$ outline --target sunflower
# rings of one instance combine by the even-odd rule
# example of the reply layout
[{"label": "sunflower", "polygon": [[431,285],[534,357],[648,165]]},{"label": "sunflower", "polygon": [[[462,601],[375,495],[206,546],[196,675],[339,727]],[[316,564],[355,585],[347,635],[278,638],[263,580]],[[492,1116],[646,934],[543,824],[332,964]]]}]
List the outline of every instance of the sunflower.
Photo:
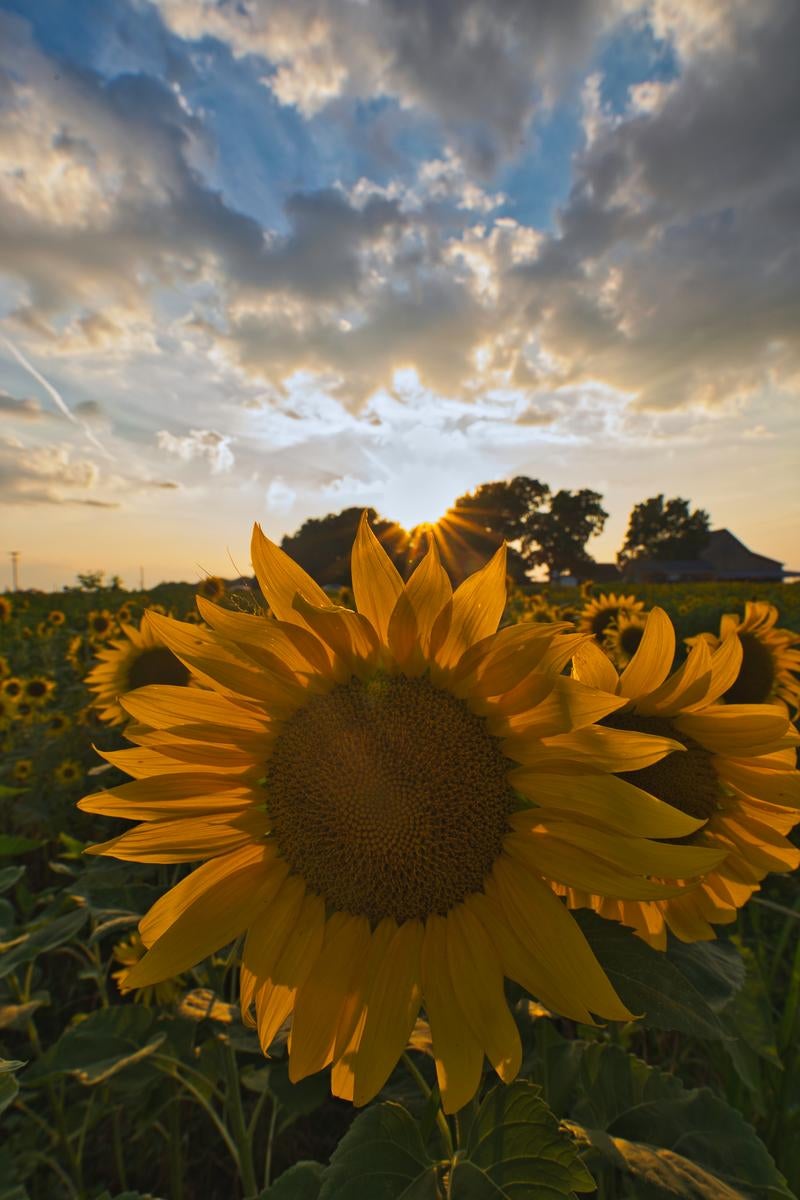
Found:
[{"label": "sunflower", "polygon": [[[130,989],[127,980],[132,968],[137,964],[146,952],[146,948],[138,932],[134,931],[129,937],[120,941],[113,946],[112,958],[121,965],[121,969],[111,972],[111,976],[116,982],[121,993]],[[179,977],[175,979],[168,979],[141,988],[133,989],[133,1000],[149,1008],[153,1003],[162,1006],[177,1002],[185,987],[185,981]]]},{"label": "sunflower", "polygon": [[45,730],[48,736],[55,737],[60,736],[70,728],[71,724],[70,718],[64,713],[60,712],[51,713],[46,719],[45,724]]},{"label": "sunflower", "polygon": [[24,685],[22,680],[15,676],[11,676],[0,682],[0,694],[8,700],[15,701],[19,699],[22,695]]},{"label": "sunflower", "polygon": [[19,759],[14,765],[12,772],[12,776],[15,782],[22,783],[26,782],[31,776],[33,772],[33,762],[29,759]]},{"label": "sunflower", "polygon": [[38,622],[35,628],[35,631],[37,638],[44,640],[51,638],[55,631],[54,627],[50,625],[47,621],[43,620]]},{"label": "sunflower", "polygon": [[22,693],[23,698],[35,706],[40,706],[46,703],[55,691],[56,685],[54,681],[43,676],[36,676],[25,680]]},{"label": "sunflower", "polygon": [[65,786],[74,786],[78,783],[83,780],[85,773],[83,768],[80,763],[73,759],[64,759],[54,771],[54,775],[57,782]]},{"label": "sunflower", "polygon": [[11,667],[6,657],[0,654],[0,681],[1,681],[7,678],[11,675]]},{"label": "sunflower", "polygon": [[617,769],[649,766],[680,743],[594,724],[625,703],[560,674],[582,637],[531,623],[497,629],[505,604],[505,547],[453,593],[434,542],[406,585],[363,518],[353,551],[352,574],[357,612],[333,604],[318,585],[256,526],[251,550],[256,574],[275,619],[237,613],[197,600],[209,627],[189,626],[167,618],[150,618],[162,639],[210,691],[153,686],[123,699],[134,720],[134,748],[104,754],[136,781],[83,799],[81,809],[143,821],[90,852],[146,863],[206,861],[157,902],[139,925],[148,953],[126,978],[128,987],[141,987],[178,974],[244,933],[240,1008],[257,1029],[265,1052],[290,1014],[289,1071],[294,1082],[331,1064],[333,1093],[363,1105],[380,1090],[402,1053],[422,1004],[431,1027],[437,1073],[446,1112],[462,1108],[479,1086],[485,1053],[503,1080],[515,1077],[522,1057],[518,1030],[504,1000],[504,974],[534,993],[548,1008],[587,1023],[593,1018],[631,1019],[576,923],[544,878],[625,898],[673,894],[649,875],[703,874],[724,857],[720,851],[649,841],[692,834],[701,823],[610,774]]},{"label": "sunflower", "polygon": [[672,898],[635,901],[567,891],[570,906],[589,905],[606,917],[622,920],[658,949],[665,947],[667,927],[684,942],[714,938],[713,924],[730,923],[769,871],[790,871],[800,864],[800,851],[785,837],[800,820],[800,774],[795,767],[797,738],[784,708],[775,705],[718,703],[738,676],[742,659],[741,643],[735,633],[729,633],[712,654],[705,640],[697,640],[683,665],[670,676],[675,648],[675,632],[665,611],[655,608],[649,613],[640,647],[620,676],[602,650],[591,642],[577,649],[572,672],[579,681],[626,699],[625,707],[602,719],[607,728],[662,735],[681,742],[685,754],[671,755],[641,770],[621,772],[619,778],[631,781],[661,800],[706,822],[687,843],[727,851],[727,858],[704,877],[699,887]]},{"label": "sunflower", "polygon": [[745,613],[743,618],[732,612],[721,617],[719,637],[709,633],[686,639],[687,645],[692,646],[700,639],[706,641],[711,649],[716,648],[724,638],[736,633],[741,641],[743,653],[739,674],[723,697],[727,702],[753,704],[784,701],[792,711],[800,710],[800,635],[787,629],[776,628],[779,612],[775,606],[761,601],[753,601],[745,603]]},{"label": "sunflower", "polygon": [[590,598],[581,611],[578,629],[591,633],[598,643],[602,641],[609,625],[622,613],[627,616],[644,611],[644,603],[632,595],[623,596],[612,593],[601,593],[596,597]]},{"label": "sunflower", "polygon": [[224,597],[226,590],[226,586],[225,582],[222,578],[215,576],[208,576],[199,583],[197,588],[198,594],[211,601],[216,601]]},{"label": "sunflower", "polygon": [[61,610],[52,610],[48,615],[47,620],[50,625],[54,627],[60,627],[64,625],[66,621],[65,613]]},{"label": "sunflower", "polygon": [[645,620],[641,615],[629,616],[621,611],[615,620],[608,626],[603,639],[603,647],[618,667],[626,666],[638,649],[644,633],[645,625]]},{"label": "sunflower", "polygon": [[128,603],[124,603],[116,612],[116,618],[119,623],[128,623],[131,621],[133,613],[131,607]]},{"label": "sunflower", "polygon": [[109,637],[115,630],[115,617],[107,610],[89,612],[87,620],[87,627],[89,632],[89,636],[94,640],[103,640]]},{"label": "sunflower", "polygon": [[0,595],[0,623],[4,623],[10,620],[13,610],[13,606],[9,597],[4,595]]},{"label": "sunflower", "polygon": [[97,698],[95,703],[102,719],[110,724],[122,724],[128,716],[118,702],[121,695],[137,688],[157,683],[184,686],[189,682],[189,672],[158,635],[151,622],[145,617],[138,628],[127,624],[122,627],[123,637],[114,641],[97,654],[99,661],[86,677],[85,683]]}]

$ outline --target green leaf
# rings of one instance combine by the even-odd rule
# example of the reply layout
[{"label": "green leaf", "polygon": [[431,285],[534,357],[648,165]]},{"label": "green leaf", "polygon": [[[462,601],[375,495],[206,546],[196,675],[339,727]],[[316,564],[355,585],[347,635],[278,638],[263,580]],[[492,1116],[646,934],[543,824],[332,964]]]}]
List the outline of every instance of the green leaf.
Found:
[{"label": "green leaf", "polygon": [[30,839],[26,837],[6,834],[0,834],[0,857],[10,857],[30,852],[44,845],[43,841]]},{"label": "green leaf", "polygon": [[402,1200],[442,1200],[436,1163],[430,1158],[413,1117],[399,1104],[388,1102],[371,1107],[358,1116],[332,1155],[319,1195],[320,1200]]},{"label": "green leaf", "polygon": [[622,1000],[633,1013],[640,1015],[644,1026],[683,1032],[697,1037],[719,1039],[726,1035],[716,1013],[690,979],[666,954],[655,950],[625,927],[615,922],[603,919],[588,910],[578,910],[574,914],[596,955]]},{"label": "green leaf", "polygon": [[165,1032],[153,1032],[154,1015],[142,1006],[127,1004],[98,1010],[64,1032],[58,1040],[26,1074],[26,1083],[37,1084],[55,1075],[69,1074],[87,1087],[106,1082],[119,1073],[141,1062],[155,1052],[165,1039]]},{"label": "green leaf", "polygon": [[13,1073],[25,1066],[24,1062],[13,1060],[0,1059],[0,1115],[14,1101],[19,1091],[19,1085]]},{"label": "green leaf", "polygon": [[0,869],[0,894],[3,894],[16,884],[25,872],[25,866],[11,866]]},{"label": "green leaf", "polygon": [[666,956],[702,995],[708,1005],[715,1012],[720,1012],[731,1002],[745,982],[745,964],[739,950],[732,942],[720,939],[710,942],[684,943],[671,938]]},{"label": "green leaf", "polygon": [[77,908],[60,917],[41,923],[18,944],[0,957],[0,978],[5,977],[21,965],[34,960],[39,954],[50,951],[71,940],[81,928],[87,919],[88,913],[85,908]]},{"label": "green leaf", "polygon": [[585,1044],[579,1082],[572,1104],[573,1131],[609,1163],[635,1178],[637,1200],[655,1200],[794,1200],[767,1150],[743,1117],[707,1088],[686,1090],[678,1079],[625,1054],[620,1047],[604,1043]]},{"label": "green leaf", "polygon": [[325,1170],[322,1164],[312,1161],[301,1161],[292,1166],[277,1179],[274,1184],[261,1194],[259,1200],[318,1200]]},{"label": "green leaf", "polygon": [[542,1099],[541,1089],[525,1081],[519,1081],[507,1086],[497,1086],[486,1096],[471,1127],[464,1157],[458,1158],[453,1169],[448,1196],[453,1200],[542,1200],[562,1200],[575,1197],[575,1192],[595,1191],[595,1183],[580,1160],[578,1149],[571,1137],[561,1130],[556,1119]]}]

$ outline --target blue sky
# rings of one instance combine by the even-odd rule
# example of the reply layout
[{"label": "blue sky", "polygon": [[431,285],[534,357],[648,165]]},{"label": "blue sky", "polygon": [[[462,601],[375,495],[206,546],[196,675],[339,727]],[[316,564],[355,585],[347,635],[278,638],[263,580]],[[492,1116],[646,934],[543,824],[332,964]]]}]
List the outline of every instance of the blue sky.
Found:
[{"label": "blue sky", "polygon": [[257,519],[276,537],[311,515],[363,503],[405,523],[437,516],[461,491],[521,471],[560,487],[590,486],[604,493],[611,519],[590,551],[606,560],[618,549],[632,504],[658,491],[688,496],[759,551],[798,565],[795,432],[798,408],[797,280],[798,82],[791,60],[799,13],[795,6],[584,0],[563,6],[487,0],[378,0],[366,7],[353,0],[0,0],[0,494],[31,585],[53,587],[94,566],[133,578],[196,578],[204,569],[230,574],[229,552],[245,565],[248,526]]}]

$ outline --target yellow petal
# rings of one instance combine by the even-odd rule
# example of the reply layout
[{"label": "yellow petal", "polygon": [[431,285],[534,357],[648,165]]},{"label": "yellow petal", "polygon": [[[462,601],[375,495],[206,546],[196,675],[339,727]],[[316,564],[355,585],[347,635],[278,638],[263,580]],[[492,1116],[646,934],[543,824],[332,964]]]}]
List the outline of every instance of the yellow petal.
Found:
[{"label": "yellow petal", "polygon": [[424,653],[428,653],[432,628],[440,613],[452,596],[452,589],[448,576],[441,565],[435,539],[430,537],[427,553],[412,574],[406,586],[406,593],[414,609],[417,622],[420,645]]},{"label": "yellow petal", "polygon": [[646,696],[661,685],[671,670],[675,653],[675,635],[672,623],[662,608],[654,607],[648,615],[640,644],[620,677],[618,691],[623,696],[635,699],[641,696]]},{"label": "yellow petal", "polygon": [[515,842],[510,836],[506,841],[506,851],[529,871],[586,893],[616,899],[659,899],[674,895],[679,889],[677,885],[658,882],[627,872],[599,856],[554,837],[522,838]]},{"label": "yellow petal", "polygon": [[375,972],[367,1003],[366,1019],[355,1062],[355,1083],[353,1099],[358,1106],[368,1103],[383,1086],[397,1063],[411,1034],[421,1004],[421,952],[424,930],[420,921],[407,921],[400,926]]},{"label": "yellow petal", "polygon": [[246,844],[262,840],[268,830],[269,824],[266,813],[251,809],[240,810],[236,812],[147,822],[139,825],[115,838],[86,848],[86,854],[110,856],[123,860],[156,863],[176,863],[197,861],[228,853]]},{"label": "yellow petal", "polygon": [[495,865],[492,876],[496,884],[498,897],[511,927],[515,929],[524,943],[556,972],[566,991],[573,992],[577,1001],[598,1016],[620,1020],[629,1020],[632,1016],[616,993],[580,929],[563,904],[542,881],[504,855]]},{"label": "yellow petal", "polygon": [[369,621],[361,614],[342,607],[329,606],[325,609],[311,605],[299,596],[295,599],[298,611],[302,613],[306,623],[335,654],[351,667],[359,662],[373,662],[378,650],[377,637]]},{"label": "yellow petal", "polygon": [[261,616],[231,611],[213,603],[197,595],[197,604],[202,616],[214,630],[235,643],[241,643],[270,651],[292,671],[304,672],[311,668],[317,671],[326,671],[330,663],[330,657],[313,634],[301,626]]},{"label": "yellow petal", "polygon": [[692,648],[685,662],[664,683],[649,694],[639,697],[636,702],[636,712],[645,715],[671,716],[700,702],[705,701],[712,679],[711,654],[707,644],[703,641],[698,641]]},{"label": "yellow petal", "polygon": [[540,809],[513,815],[509,821],[514,830],[531,833],[525,844],[529,847],[549,843],[551,836],[561,842],[594,854],[631,875],[656,875],[668,880],[683,879],[705,873],[718,865],[725,857],[724,851],[704,846],[666,843],[621,834],[581,825],[570,819],[544,813]]},{"label": "yellow petal", "polygon": [[381,641],[386,644],[388,636],[389,621],[396,604],[404,589],[402,578],[378,539],[370,527],[365,510],[362,514],[351,558],[352,584],[357,611],[367,618]]},{"label": "yellow petal", "polygon": [[293,931],[287,939],[265,981],[261,983],[256,994],[257,1024],[260,1043],[265,1054],[284,1022],[293,1010],[298,987],[305,981],[316,962],[323,944],[325,921],[325,907],[322,898],[311,893],[306,893]]},{"label": "yellow petal", "polygon": [[436,655],[436,660],[440,667],[453,667],[465,651],[476,642],[496,631],[506,603],[506,547],[504,543],[485,566],[465,580],[456,590],[452,598],[452,612],[447,635]]},{"label": "yellow petal", "polygon": [[[275,862],[273,853],[263,847],[261,860],[253,862],[209,884],[186,903],[147,953],[132,969],[126,978],[126,988],[139,988],[170,978],[195,965],[236,938],[246,927],[260,904],[265,903],[277,890],[285,874],[284,865]],[[179,899],[186,901],[186,893]]]},{"label": "yellow petal", "polygon": [[546,697],[538,704],[528,709],[509,714],[504,722],[492,721],[492,732],[501,737],[510,733],[524,734],[532,738],[547,738],[577,730],[590,725],[624,706],[627,702],[624,698],[587,686],[568,676],[561,676],[552,681],[552,686]]},{"label": "yellow petal", "polygon": [[425,659],[418,648],[418,633],[416,616],[413,606],[406,593],[402,591],[389,620],[387,638],[388,645],[394,659],[408,675],[415,676],[422,673],[426,665]]},{"label": "yellow petal", "polygon": [[447,915],[447,952],[451,979],[467,1021],[493,1067],[504,1082],[509,1082],[515,1078],[521,1066],[522,1049],[518,1030],[505,1000],[501,963],[484,928],[472,912],[463,905],[457,905]]},{"label": "yellow petal", "polygon": [[166,729],[185,723],[208,722],[216,725],[256,731],[266,728],[264,715],[215,692],[177,686],[156,684],[146,686],[125,694],[122,705],[131,716],[155,729]]},{"label": "yellow petal", "polygon": [[308,977],[298,989],[294,1010],[289,1067],[289,1076],[292,1083],[324,1068],[332,1059],[336,1034],[342,1011],[356,980],[369,946],[369,923],[366,918],[335,912],[327,921],[322,949]]},{"label": "yellow petal", "polygon": [[448,970],[447,937],[447,923],[444,917],[436,915],[427,918],[421,954],[422,983],[425,1009],[430,1023],[437,1076],[444,1110],[448,1114],[458,1111],[474,1096],[480,1083],[484,1055],[481,1046],[464,1017]]},{"label": "yellow petal", "polygon": [[737,678],[741,667],[742,657],[742,645],[737,635],[726,637],[712,655],[710,665],[711,677],[704,697],[694,705],[683,704],[682,711],[691,711],[716,703],[733,684]]},{"label": "yellow petal", "polygon": [[310,603],[322,607],[331,607],[332,603],[322,588],[288,555],[264,535],[257,523],[252,531],[251,556],[254,569],[261,590],[275,616],[291,624],[306,625],[303,616],[294,606],[295,597],[298,593]]},{"label": "yellow petal", "polygon": [[536,768],[520,767],[509,772],[509,782],[526,797],[538,805],[564,814],[573,813],[610,828],[636,836],[668,839],[689,836],[705,823],[686,814],[628,782],[613,775],[581,775],[577,777],[559,774],[548,775]]},{"label": "yellow petal", "polygon": [[342,1010],[336,1030],[333,1052],[334,1061],[331,1073],[331,1090],[334,1095],[352,1102],[355,1088],[355,1060],[365,1028],[367,1015],[374,979],[398,927],[393,918],[383,918],[370,935],[366,953],[355,973],[352,987]]},{"label": "yellow petal", "polygon": [[238,781],[221,779],[218,775],[197,774],[168,775],[130,782],[115,788],[90,794],[79,801],[77,806],[83,811],[138,820],[153,820],[167,817],[237,810],[263,802],[263,794]]},{"label": "yellow petal", "polygon": [[597,687],[600,691],[616,694],[619,680],[616,669],[603,649],[593,640],[588,640],[576,649],[573,658],[572,675],[587,686]]},{"label": "yellow petal", "polygon": [[769,705],[723,704],[703,708],[700,712],[680,715],[673,720],[675,727],[715,754],[745,755],[767,753],[774,748],[778,748],[782,739],[792,727],[785,712],[777,707]]},{"label": "yellow petal", "polygon": [[595,774],[606,772],[627,772],[653,765],[671,751],[685,752],[685,747],[677,740],[600,726],[589,726],[576,731],[555,736],[542,741],[527,738],[525,733],[512,735],[504,740],[503,749],[508,756],[521,764],[538,767],[545,773],[574,773],[584,771]]},{"label": "yellow petal", "polygon": [[243,963],[255,978],[256,986],[269,979],[287,939],[292,936],[305,898],[305,886],[298,876],[291,875],[285,878],[276,894],[262,912],[255,917],[249,926],[243,952]]}]

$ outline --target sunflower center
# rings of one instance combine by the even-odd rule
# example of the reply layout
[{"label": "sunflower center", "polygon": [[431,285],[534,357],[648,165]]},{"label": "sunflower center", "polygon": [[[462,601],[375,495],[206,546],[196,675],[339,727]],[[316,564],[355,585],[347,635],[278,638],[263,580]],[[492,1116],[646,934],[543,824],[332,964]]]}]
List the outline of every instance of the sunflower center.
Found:
[{"label": "sunflower center", "polygon": [[501,848],[515,797],[505,777],[509,764],[482,719],[471,712],[463,702],[425,680],[378,674],[367,682],[355,679],[313,699],[286,722],[268,761],[265,778],[267,806],[278,848],[293,870],[334,909],[368,917],[372,923],[390,915],[400,922],[447,911],[471,893],[480,890]]},{"label": "sunflower center", "polygon": [[773,657],[768,646],[753,633],[739,633],[743,653],[740,671],[734,683],[724,696],[725,700],[730,703],[764,703],[771,695],[775,682],[775,667]]},{"label": "sunflower center", "polygon": [[620,609],[616,606],[608,606],[598,610],[591,618],[591,629],[596,640],[602,641],[609,625],[616,620]]},{"label": "sunflower center", "polygon": [[168,684],[182,686],[187,684],[189,677],[189,671],[167,647],[152,647],[143,651],[132,664],[129,671],[129,690],[152,684]]},{"label": "sunflower center", "polygon": [[626,655],[632,657],[637,650],[641,642],[644,631],[644,627],[637,624],[629,624],[622,627],[619,633],[619,645]]},{"label": "sunflower center", "polygon": [[619,773],[619,777],[646,791],[687,814],[698,819],[706,820],[717,810],[721,794],[720,784],[712,763],[712,754],[691,738],[677,731],[669,719],[625,713],[616,713],[602,719],[601,724],[618,729],[641,732],[655,736],[668,737],[684,744],[685,752],[670,753],[653,765],[636,771]]}]

